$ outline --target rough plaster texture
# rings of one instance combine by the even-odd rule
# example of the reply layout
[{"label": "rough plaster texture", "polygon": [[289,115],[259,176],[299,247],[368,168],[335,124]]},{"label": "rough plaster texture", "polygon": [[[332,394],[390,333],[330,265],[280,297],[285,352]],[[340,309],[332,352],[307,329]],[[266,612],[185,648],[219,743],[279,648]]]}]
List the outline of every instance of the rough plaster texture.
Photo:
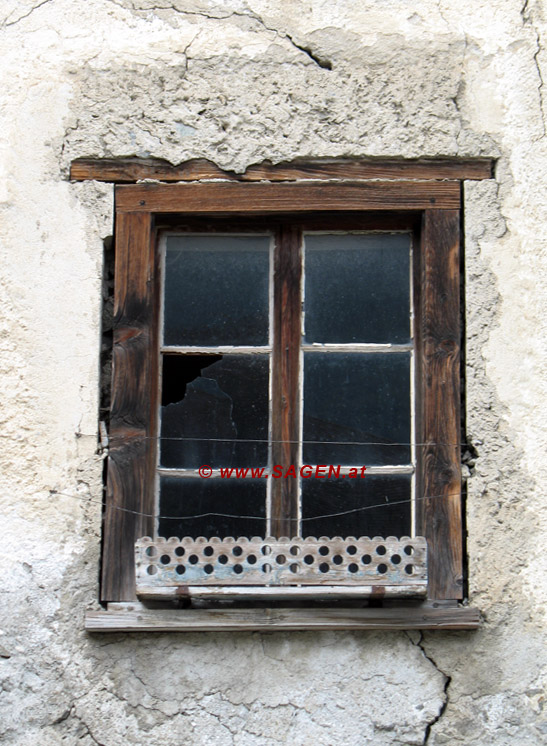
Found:
[{"label": "rough plaster texture", "polygon": [[[206,0],[3,0],[1,7],[3,84],[0,91],[1,323],[0,498],[3,512],[0,738],[12,745],[225,744],[459,744],[531,746],[547,742],[545,618],[547,383],[546,140],[545,136],[546,10],[541,0],[344,0],[228,0],[224,4]],[[84,609],[96,606],[102,462],[96,443],[103,240],[112,233],[112,187],[98,184],[72,185],[67,179],[68,162],[78,156],[124,156],[133,154],[163,157],[174,163],[203,156],[226,168],[238,170],[265,158],[277,162],[303,156],[388,156],[487,155],[499,158],[494,181],[466,184],[467,411],[469,435],[478,452],[469,482],[468,511],[470,599],[484,614],[484,626],[475,633],[121,635],[90,638],[82,629]]]}]

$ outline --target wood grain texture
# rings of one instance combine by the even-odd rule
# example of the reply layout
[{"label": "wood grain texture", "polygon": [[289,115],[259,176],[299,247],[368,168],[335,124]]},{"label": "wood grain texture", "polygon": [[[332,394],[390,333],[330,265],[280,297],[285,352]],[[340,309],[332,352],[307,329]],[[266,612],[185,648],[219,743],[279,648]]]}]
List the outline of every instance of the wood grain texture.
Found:
[{"label": "wood grain texture", "polygon": [[139,599],[154,600],[180,600],[181,597],[185,599],[224,600],[240,601],[245,600],[265,601],[296,600],[343,600],[351,599],[362,600],[370,598],[384,599],[386,597],[416,597],[425,596],[427,590],[415,584],[377,585],[349,586],[293,586],[279,587],[257,586],[193,586],[161,587],[139,586],[137,580],[137,594]]},{"label": "wood grain texture", "polygon": [[92,180],[121,183],[132,183],[145,179],[154,179],[167,182],[194,181],[205,179],[222,179],[234,181],[293,181],[309,179],[435,179],[476,180],[493,178],[494,160],[487,158],[463,159],[428,159],[406,160],[399,159],[329,160],[315,160],[276,164],[266,162],[251,166],[242,174],[224,170],[209,161],[202,159],[191,160],[175,166],[164,160],[131,158],[111,159],[94,159],[82,158],[71,162],[70,178],[77,181]]},{"label": "wood grain texture", "polygon": [[456,181],[368,181],[355,183],[320,184],[314,183],[277,183],[245,184],[239,183],[153,184],[147,183],[116,187],[116,208],[120,211],[205,214],[253,213],[272,214],[283,212],[301,213],[326,210],[335,211],[451,209],[460,209],[460,183]]},{"label": "wood grain texture", "polygon": [[115,610],[86,612],[85,627],[88,632],[223,631],[258,631],[281,630],[287,631],[310,630],[396,630],[425,629],[452,630],[475,629],[481,624],[478,610],[468,607],[438,608],[402,608],[341,608],[322,609],[252,608],[224,610],[218,609],[144,610]]},{"label": "wood grain texture", "polygon": [[461,599],[463,592],[463,558],[461,513],[460,420],[460,269],[459,258],[460,236],[460,219],[458,211],[426,211],[423,222],[419,273],[419,305],[417,311],[417,347],[418,351],[417,442],[426,444],[418,447],[418,497],[429,495],[433,498],[419,500],[416,507],[417,522],[416,531],[427,538],[429,551],[429,597],[441,599]]},{"label": "wood grain texture", "polygon": [[147,438],[156,434],[158,357],[156,332],[157,296],[157,271],[151,217],[144,213],[126,214],[116,216],[116,253],[112,395],[106,507],[104,523],[101,597],[103,601],[135,599],[134,543],[137,538],[153,532],[153,520],[130,512],[154,513],[153,488],[155,457],[154,441]]},{"label": "wood grain texture", "polygon": [[[302,259],[301,252],[302,234],[293,225],[281,226],[277,233],[274,258],[274,326],[272,404],[272,463],[282,465],[284,473],[289,466],[298,463],[299,413],[300,408],[299,387],[299,353],[301,333],[301,271]],[[271,486],[271,535],[278,537],[298,535],[298,479],[273,479]]]}]

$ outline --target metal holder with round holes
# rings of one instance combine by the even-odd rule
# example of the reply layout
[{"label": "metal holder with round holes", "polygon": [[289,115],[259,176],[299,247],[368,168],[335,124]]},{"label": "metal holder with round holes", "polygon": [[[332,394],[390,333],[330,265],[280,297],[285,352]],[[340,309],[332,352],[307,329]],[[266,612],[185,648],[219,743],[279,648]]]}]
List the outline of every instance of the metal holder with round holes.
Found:
[{"label": "metal holder with round holes", "polygon": [[136,542],[136,577],[137,595],[142,598],[156,598],[186,595],[205,598],[216,596],[230,597],[271,596],[290,597],[317,595],[326,595],[351,596],[425,596],[427,589],[427,545],[424,537],[364,537],[330,538],[322,537],[264,538],[260,537],[162,538],[143,537]]}]

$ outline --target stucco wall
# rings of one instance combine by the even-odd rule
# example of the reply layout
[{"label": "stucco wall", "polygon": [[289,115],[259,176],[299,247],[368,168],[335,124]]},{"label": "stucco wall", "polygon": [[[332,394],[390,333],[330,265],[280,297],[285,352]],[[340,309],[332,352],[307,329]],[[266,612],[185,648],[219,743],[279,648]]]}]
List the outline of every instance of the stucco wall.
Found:
[{"label": "stucco wall", "polygon": [[[6,744],[156,745],[195,744],[458,744],[536,746],[547,739],[544,705],[547,511],[546,242],[547,190],[544,97],[546,20],[542,0],[308,0],[229,0],[224,4],[206,0],[3,0],[0,154],[1,308],[0,498],[2,505],[2,604],[0,734]],[[479,453],[469,484],[468,517],[471,603],[483,610],[484,626],[474,633],[329,633],[88,636],[83,630],[83,611],[97,605],[102,459],[96,452],[103,240],[112,233],[112,189],[109,185],[69,183],[68,164],[76,156],[159,156],[174,162],[205,156],[225,168],[240,170],[265,158],[277,162],[303,156],[495,156],[496,180],[465,184],[468,432]]]}]

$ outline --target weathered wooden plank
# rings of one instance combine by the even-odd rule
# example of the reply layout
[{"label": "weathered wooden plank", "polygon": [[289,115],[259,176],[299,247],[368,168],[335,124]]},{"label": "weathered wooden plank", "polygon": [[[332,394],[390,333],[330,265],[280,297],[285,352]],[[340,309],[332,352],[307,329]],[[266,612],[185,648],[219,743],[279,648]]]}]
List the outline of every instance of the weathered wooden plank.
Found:
[{"label": "weathered wooden plank", "polygon": [[250,166],[243,175],[243,179],[256,180],[291,180],[328,178],[356,180],[377,178],[384,179],[479,179],[492,178],[493,166],[493,159],[467,159],[463,160],[435,159],[400,160],[396,159],[360,160],[356,161],[321,161],[272,165],[267,163]]},{"label": "weathered wooden plank", "polygon": [[354,586],[294,586],[280,587],[258,586],[192,586],[164,587],[139,586],[137,580],[137,595],[139,599],[154,600],[178,600],[183,599],[224,600],[239,601],[246,600],[266,601],[325,599],[335,600],[352,599],[365,600],[369,598],[383,599],[388,596],[393,598],[426,596],[426,588],[418,583],[402,585],[391,585],[387,584],[379,586],[372,585]]},{"label": "weathered wooden plank", "polygon": [[90,632],[229,631],[368,630],[402,630],[417,629],[460,630],[477,628],[481,622],[478,610],[470,607],[432,608],[402,608],[297,609],[277,608],[214,609],[146,610],[115,610],[86,612],[85,627]]},{"label": "weathered wooden plank", "polygon": [[152,520],[136,513],[153,513],[154,446],[149,436],[155,436],[157,415],[157,389],[158,362],[156,328],[158,277],[150,216],[144,213],[127,213],[116,216],[116,288],[114,312],[114,336],[111,415],[106,508],[105,512],[101,596],[103,601],[135,599],[134,560],[134,543],[137,538],[154,530]]},{"label": "weathered wooden plank", "polygon": [[250,166],[243,174],[221,169],[212,162],[202,159],[191,160],[175,166],[162,159],[124,158],[116,159],[95,159],[83,158],[72,161],[69,178],[76,181],[91,180],[121,183],[130,183],[145,179],[153,179],[170,182],[221,179],[236,181],[291,181],[307,179],[348,179],[352,180],[371,179],[435,179],[476,180],[493,178],[494,159],[486,158],[452,159],[447,158],[406,160],[398,159],[326,160],[315,160],[276,164],[266,162]]},{"label": "weathered wooden plank", "polygon": [[[277,231],[274,261],[274,326],[272,404],[272,462],[283,466],[283,470],[298,462],[299,415],[299,350],[301,330],[301,233],[293,226],[283,226]],[[298,536],[298,479],[276,479],[271,482],[271,535],[278,537]]]},{"label": "weathered wooden plank", "polygon": [[417,441],[426,445],[418,446],[418,497],[431,495],[431,499],[420,499],[416,505],[417,533],[427,538],[429,551],[429,597],[441,599],[461,599],[463,591],[463,558],[461,512],[460,429],[460,305],[459,285],[460,269],[459,260],[460,228],[459,211],[426,211],[424,216],[419,274],[419,305],[417,313],[418,385]]},{"label": "weathered wooden plank", "polygon": [[173,184],[142,184],[119,186],[116,190],[116,206],[118,211],[207,214],[214,213],[273,213],[286,212],[301,213],[324,210],[337,211],[450,209],[458,209],[460,204],[460,183],[456,181],[371,181],[356,183],[319,184],[315,183],[277,183],[245,184],[223,183]]}]

